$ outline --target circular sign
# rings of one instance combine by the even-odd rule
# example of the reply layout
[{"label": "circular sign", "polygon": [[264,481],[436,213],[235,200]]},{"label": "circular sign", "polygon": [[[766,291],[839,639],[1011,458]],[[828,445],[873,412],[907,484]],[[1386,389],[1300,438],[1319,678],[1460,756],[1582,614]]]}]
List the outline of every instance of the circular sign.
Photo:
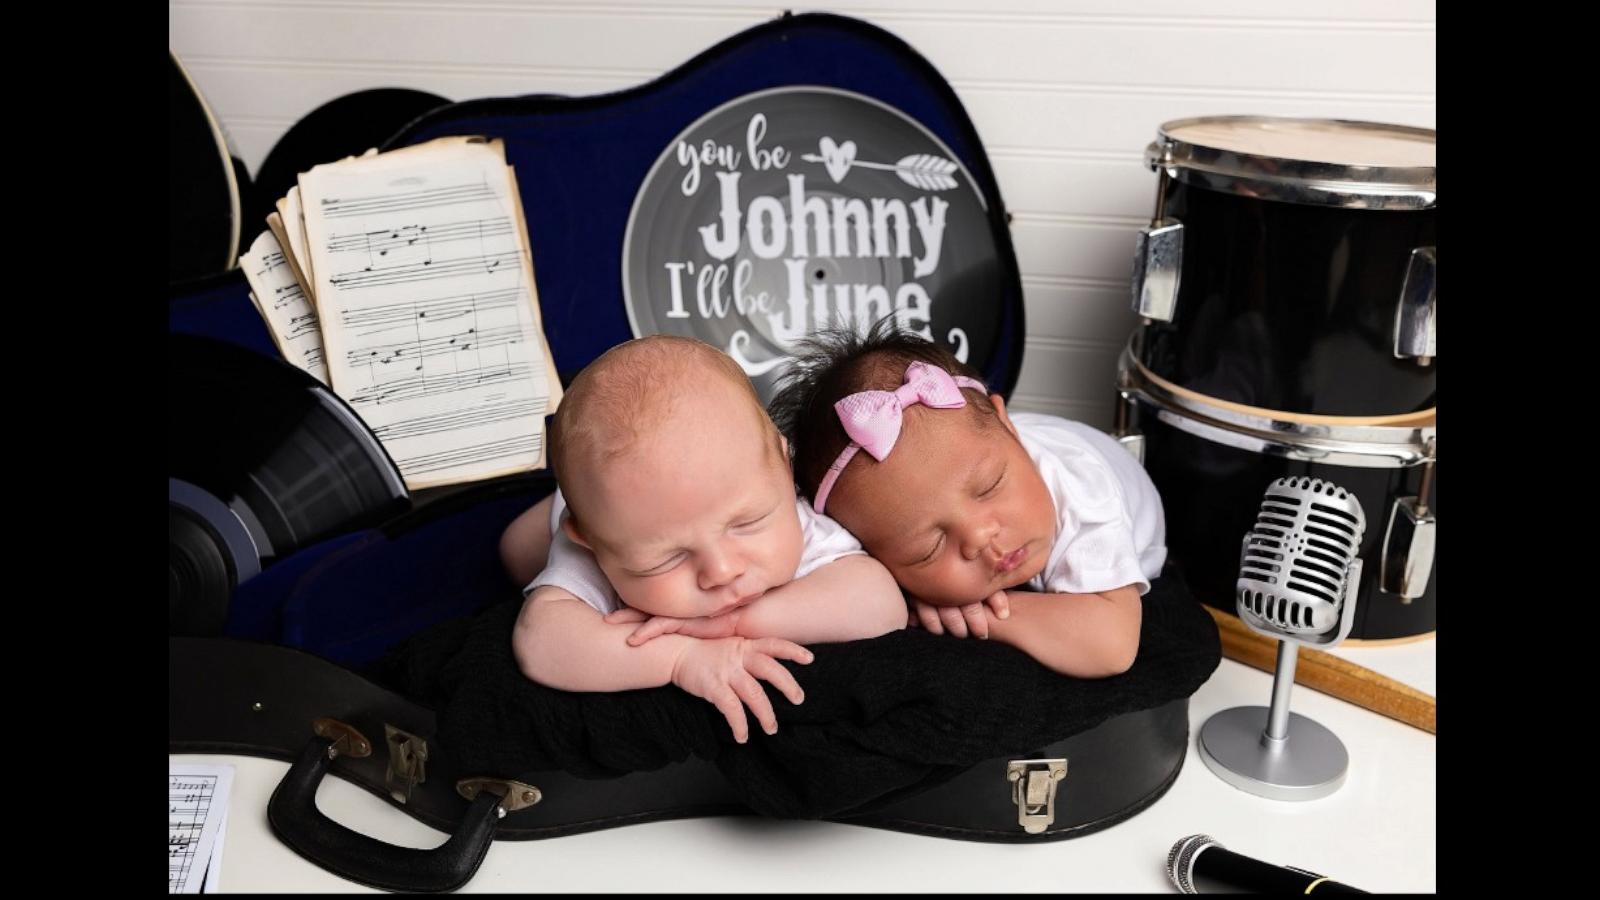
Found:
[{"label": "circular sign", "polygon": [[694,122],[665,148],[639,189],[626,229],[622,259],[625,302],[634,336],[664,333],[698,338],[724,350],[742,366],[766,401],[798,341],[822,328],[850,327],[860,332],[889,315],[903,328],[947,345],[959,358],[982,369],[999,339],[1005,283],[983,192],[950,149],[913,119],[873,98],[836,89],[808,86],[760,91],[728,102]]}]

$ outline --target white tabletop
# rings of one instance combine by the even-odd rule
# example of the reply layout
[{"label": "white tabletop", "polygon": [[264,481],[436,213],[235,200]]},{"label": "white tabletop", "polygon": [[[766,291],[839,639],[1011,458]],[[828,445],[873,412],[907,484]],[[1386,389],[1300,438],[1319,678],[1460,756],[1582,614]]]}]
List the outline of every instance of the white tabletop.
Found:
[{"label": "white tabletop", "polygon": [[[1351,757],[1348,781],[1332,797],[1301,803],[1271,801],[1241,792],[1213,776],[1196,753],[1195,737],[1208,715],[1231,706],[1268,704],[1271,675],[1223,658],[1218,669],[1192,698],[1190,746],[1184,768],[1171,790],[1151,807],[1110,829],[1075,839],[1026,845],[967,842],[830,823],[774,821],[750,817],[715,817],[636,825],[556,839],[495,842],[465,892],[988,892],[1176,892],[1164,874],[1165,854],[1179,838],[1203,831],[1232,850],[1274,863],[1310,869],[1369,891],[1436,892],[1436,740],[1435,736],[1303,687],[1294,689],[1291,708],[1331,728],[1345,742]],[[236,769],[220,882],[221,891],[369,891],[304,861],[273,837],[264,818],[268,798],[289,764],[247,757],[183,754],[173,761],[231,763]],[[417,848],[437,847],[446,837],[338,777],[328,777],[318,795],[319,809],[339,822],[392,844]],[[1358,651],[1365,665],[1376,653],[1389,657],[1379,669],[1391,674],[1433,669],[1434,640]]]}]

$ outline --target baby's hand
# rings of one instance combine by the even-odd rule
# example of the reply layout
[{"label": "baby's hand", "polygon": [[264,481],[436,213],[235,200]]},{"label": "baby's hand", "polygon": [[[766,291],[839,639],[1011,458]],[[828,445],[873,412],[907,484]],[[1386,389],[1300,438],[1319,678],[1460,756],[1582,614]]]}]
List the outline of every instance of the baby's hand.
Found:
[{"label": "baby's hand", "polygon": [[1003,620],[1009,618],[1009,600],[1006,591],[1002,589],[989,596],[984,602],[988,605],[997,618]]},{"label": "baby's hand", "polygon": [[1009,602],[1004,590],[999,590],[981,602],[957,606],[934,606],[915,599],[911,599],[908,625],[914,627],[920,625],[934,635],[948,632],[954,636],[965,638],[969,632],[982,640],[989,637],[988,621],[983,608],[987,604],[998,619],[1009,618]]},{"label": "baby's hand", "polygon": [[672,681],[683,690],[711,702],[727,718],[737,743],[745,743],[748,738],[748,725],[744,707],[748,706],[768,735],[776,733],[777,724],[773,708],[757,678],[767,680],[797,706],[805,697],[793,675],[776,661],[781,658],[807,664],[814,658],[810,651],[790,641],[774,638],[731,638],[697,641],[689,645],[680,656],[673,670]]},{"label": "baby's hand", "polygon": [[735,636],[740,613],[739,608],[715,617],[680,618],[664,616],[651,616],[631,608],[623,607],[605,616],[604,621],[609,624],[621,624],[644,623],[629,635],[626,641],[629,646],[637,647],[660,635],[674,633],[685,636],[707,639]]}]

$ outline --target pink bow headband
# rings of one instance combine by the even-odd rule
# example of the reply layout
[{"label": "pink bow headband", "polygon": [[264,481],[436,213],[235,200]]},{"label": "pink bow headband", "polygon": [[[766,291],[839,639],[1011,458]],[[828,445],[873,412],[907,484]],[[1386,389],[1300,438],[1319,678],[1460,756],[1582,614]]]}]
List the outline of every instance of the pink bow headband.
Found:
[{"label": "pink bow headband", "polygon": [[844,429],[852,441],[841,453],[823,478],[817,491],[814,506],[815,512],[822,513],[827,499],[838,477],[857,452],[863,449],[880,462],[888,456],[900,434],[904,408],[920,403],[933,408],[945,409],[962,408],[966,402],[960,389],[964,387],[988,393],[982,382],[963,376],[952,376],[942,368],[921,362],[913,362],[907,368],[903,385],[894,392],[870,390],[849,395],[833,404]]}]

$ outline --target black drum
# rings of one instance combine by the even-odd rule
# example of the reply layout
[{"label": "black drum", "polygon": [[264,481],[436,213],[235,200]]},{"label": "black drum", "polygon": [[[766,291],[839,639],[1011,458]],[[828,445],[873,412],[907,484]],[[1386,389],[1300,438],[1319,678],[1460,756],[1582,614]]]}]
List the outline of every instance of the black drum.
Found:
[{"label": "black drum", "polygon": [[1235,584],[1240,574],[1241,540],[1255,523],[1265,488],[1277,477],[1312,476],[1346,489],[1360,500],[1368,525],[1359,551],[1363,564],[1351,639],[1373,641],[1419,637],[1436,632],[1436,418],[1431,412],[1380,426],[1314,425],[1258,418],[1236,407],[1207,405],[1141,377],[1130,350],[1123,359],[1119,385],[1124,402],[1132,402],[1144,464],[1164,502],[1169,560],[1182,570],[1198,600],[1234,614]]},{"label": "black drum", "polygon": [[1133,277],[1134,307],[1144,319],[1140,363],[1155,378],[1193,393],[1260,409],[1303,415],[1354,417],[1393,416],[1436,407],[1436,203],[1435,130],[1359,122],[1232,116],[1166,122],[1146,153],[1146,162],[1160,174],[1155,222],[1141,233]]}]

